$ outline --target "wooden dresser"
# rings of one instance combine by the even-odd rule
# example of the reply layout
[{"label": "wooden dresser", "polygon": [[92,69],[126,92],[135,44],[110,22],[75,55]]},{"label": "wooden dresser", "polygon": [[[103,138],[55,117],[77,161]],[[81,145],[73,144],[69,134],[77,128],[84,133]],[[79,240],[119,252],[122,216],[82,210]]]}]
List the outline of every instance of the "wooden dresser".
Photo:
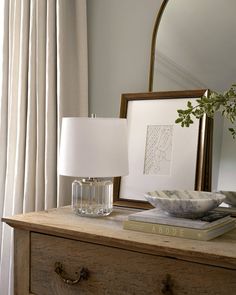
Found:
[{"label": "wooden dresser", "polygon": [[68,206],[43,212],[30,213],[2,219],[14,228],[15,246],[15,295],[33,295],[72,295],[85,294],[150,295],[199,295],[203,294],[214,295],[236,295],[236,229],[209,242],[191,240],[123,230],[122,223],[133,210],[115,208],[113,213],[109,217],[101,218],[88,218],[76,216]]}]

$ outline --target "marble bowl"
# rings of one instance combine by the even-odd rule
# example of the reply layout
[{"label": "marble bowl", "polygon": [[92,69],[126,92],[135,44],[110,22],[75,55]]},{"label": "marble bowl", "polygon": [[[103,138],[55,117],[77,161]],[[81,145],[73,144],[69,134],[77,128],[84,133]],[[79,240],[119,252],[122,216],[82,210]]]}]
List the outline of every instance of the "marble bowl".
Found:
[{"label": "marble bowl", "polygon": [[159,191],[149,192],[145,194],[145,197],[149,203],[151,203],[153,206],[161,209],[176,217],[193,218],[198,218],[204,216],[209,211],[219,206],[225,198],[223,194],[207,192],[197,191],[191,191],[185,190],[181,191],[173,190],[165,190],[163,191]]},{"label": "marble bowl", "polygon": [[232,207],[236,207],[236,192],[234,191],[219,191],[219,193],[224,195],[226,197],[224,201],[226,203],[232,206]]}]

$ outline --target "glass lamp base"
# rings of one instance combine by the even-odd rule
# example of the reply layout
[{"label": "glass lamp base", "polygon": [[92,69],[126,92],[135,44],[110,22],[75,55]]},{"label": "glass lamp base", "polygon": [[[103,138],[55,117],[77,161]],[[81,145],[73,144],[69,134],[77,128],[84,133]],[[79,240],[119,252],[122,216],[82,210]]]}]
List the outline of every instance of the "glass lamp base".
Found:
[{"label": "glass lamp base", "polygon": [[80,180],[75,180],[72,184],[72,207],[75,213],[81,216],[87,216],[92,217],[105,216],[109,215],[112,211],[113,203],[113,183],[110,179],[92,178],[87,178]]}]

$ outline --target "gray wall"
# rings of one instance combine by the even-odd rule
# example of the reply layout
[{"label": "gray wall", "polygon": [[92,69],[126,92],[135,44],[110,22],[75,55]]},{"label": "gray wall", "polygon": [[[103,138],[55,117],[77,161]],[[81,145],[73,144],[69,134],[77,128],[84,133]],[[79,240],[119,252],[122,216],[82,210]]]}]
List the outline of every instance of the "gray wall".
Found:
[{"label": "gray wall", "polygon": [[87,10],[88,16],[88,37],[89,59],[89,113],[95,113],[101,117],[119,117],[120,99],[122,93],[133,92],[146,92],[148,89],[149,66],[152,32],[156,16],[161,4],[162,0],[87,0],[88,6]]}]

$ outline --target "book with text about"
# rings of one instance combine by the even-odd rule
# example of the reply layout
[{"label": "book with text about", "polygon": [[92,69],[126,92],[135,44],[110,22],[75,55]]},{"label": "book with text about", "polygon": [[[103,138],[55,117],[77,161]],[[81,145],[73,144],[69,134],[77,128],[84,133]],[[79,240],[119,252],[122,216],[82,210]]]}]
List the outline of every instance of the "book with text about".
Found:
[{"label": "book with text about", "polygon": [[217,227],[227,221],[234,219],[230,215],[224,212],[210,212],[205,216],[201,218],[197,219],[189,219],[176,217],[172,216],[165,212],[159,209],[155,208],[156,209],[150,209],[128,215],[128,220],[133,221],[137,221],[149,223],[155,223],[165,225],[181,226],[182,227],[200,229],[208,229],[212,228]]},{"label": "book with text about", "polygon": [[183,227],[170,225],[160,224],[147,222],[127,220],[123,222],[123,228],[127,230],[139,231],[140,232],[156,234],[190,239],[201,240],[205,241],[210,240],[227,232],[235,228],[235,219],[232,218],[219,225],[212,228],[204,229],[200,229]]}]

